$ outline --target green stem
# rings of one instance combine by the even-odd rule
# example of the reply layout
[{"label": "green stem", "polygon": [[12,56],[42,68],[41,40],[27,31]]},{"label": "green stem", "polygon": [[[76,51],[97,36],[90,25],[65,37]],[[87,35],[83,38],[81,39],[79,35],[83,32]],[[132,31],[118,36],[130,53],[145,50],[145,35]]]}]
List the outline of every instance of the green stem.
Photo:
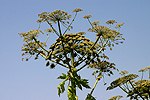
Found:
[{"label": "green stem", "polygon": [[119,88],[124,91],[124,92],[128,94],[128,92],[123,88],[119,85]]},{"label": "green stem", "polygon": [[144,75],[143,74],[144,74],[142,70],[142,74],[141,80],[142,80]]},{"label": "green stem", "polygon": [[129,87],[127,83],[126,83],[122,85],[128,90],[129,91],[130,91]]},{"label": "green stem", "polygon": [[149,80],[150,78],[150,68],[149,70]]},{"label": "green stem", "polygon": [[61,28],[60,23],[60,21],[58,19],[58,27],[60,36],[62,36]]},{"label": "green stem", "polygon": [[[81,67],[78,69],[76,70],[79,71],[85,67],[88,63],[85,64]],[[100,54],[103,50],[103,46],[98,52],[97,54]],[[93,58],[88,61],[90,62],[96,57],[94,56]],[[104,45],[104,48],[106,44],[107,45],[108,40]],[[84,60],[86,60],[85,58]]]},{"label": "green stem", "polygon": [[71,64],[74,69],[74,53],[72,49],[71,51]]},{"label": "green stem", "polygon": [[48,51],[44,48],[43,47],[39,42],[38,40],[37,42],[37,40],[34,36],[33,39],[39,46],[40,47],[45,51],[48,53]]},{"label": "green stem", "polygon": [[[59,35],[60,33],[59,37],[61,38],[63,50],[64,50],[66,60],[68,58],[65,51],[64,43],[63,40],[64,42],[61,30],[60,21],[58,19],[58,23]],[[68,61],[67,64],[68,64],[70,71],[71,69],[71,67]]]},{"label": "green stem", "polygon": [[56,34],[58,37],[59,35],[59,33],[57,32],[49,21],[47,21],[47,22]]},{"label": "green stem", "polygon": [[73,19],[65,31],[64,31],[63,35],[66,33],[74,21],[77,15],[77,11]]},{"label": "green stem", "polygon": [[77,98],[76,93],[76,83],[74,79],[75,76],[74,75],[75,71],[74,73],[74,70],[69,70],[68,74],[69,76],[69,81],[71,84],[67,87],[70,87],[71,91],[68,92],[68,100],[76,100],[76,96]]},{"label": "green stem", "polygon": [[[79,63],[79,65],[86,60],[86,58],[84,59],[83,58],[89,53],[86,53],[76,62]],[[93,49],[95,45],[95,46],[100,38],[100,36],[96,39],[95,43],[92,45],[92,47],[90,48],[90,50]],[[80,61],[81,59],[82,61]],[[79,63],[79,61],[81,62]],[[83,59],[83,60],[82,59]]]},{"label": "green stem", "polygon": [[92,89],[90,93],[92,96],[92,94],[94,91],[99,81],[99,79],[97,78]]},{"label": "green stem", "polygon": [[[75,69],[74,64],[74,59],[75,61],[74,57],[74,53],[72,48],[71,53],[71,65],[72,67],[71,72],[74,78],[74,73],[76,73],[74,67]],[[76,84],[74,80],[75,79],[71,80],[71,85],[73,88],[73,92],[75,95],[76,97]]]},{"label": "green stem", "polygon": [[[98,41],[99,41],[99,38],[101,40],[100,36],[101,37],[101,35],[98,36],[98,38],[96,40],[95,43],[93,44],[92,47],[90,48],[90,50],[93,49],[94,46],[97,44]],[[87,53],[86,53],[77,61],[77,64],[80,60],[82,60],[79,64],[81,64],[83,61],[85,61],[85,59],[83,59]],[[88,21],[93,29],[95,27],[92,25],[91,21],[88,19]],[[96,31],[99,32],[95,29]],[[83,60],[82,59],[83,59]]]},{"label": "green stem", "polygon": [[138,91],[133,85],[130,80],[129,82],[134,90],[137,92],[137,96],[138,95],[144,100],[144,99],[140,93]]}]

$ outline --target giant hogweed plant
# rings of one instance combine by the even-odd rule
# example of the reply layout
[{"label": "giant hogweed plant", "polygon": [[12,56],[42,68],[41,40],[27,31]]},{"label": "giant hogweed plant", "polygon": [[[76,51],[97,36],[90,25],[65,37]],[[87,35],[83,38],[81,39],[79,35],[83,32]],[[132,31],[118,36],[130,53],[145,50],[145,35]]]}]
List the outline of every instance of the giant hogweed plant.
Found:
[{"label": "giant hogweed plant", "polygon": [[[78,100],[77,92],[77,88],[78,89],[82,90],[83,88],[90,89],[90,91],[85,98],[87,100],[96,100],[93,94],[98,82],[102,79],[104,75],[108,75],[109,76],[113,74],[113,70],[116,70],[115,65],[115,64],[110,62],[108,57],[105,52],[108,49],[112,50],[113,47],[118,44],[123,43],[124,38],[123,38],[121,33],[119,32],[120,28],[123,24],[124,23],[118,23],[114,20],[109,20],[106,22],[106,26],[100,25],[98,20],[93,22],[91,20],[92,15],[87,15],[82,18],[88,21],[87,22],[92,27],[88,28],[87,32],[82,32],[72,33],[71,31],[73,27],[73,22],[76,20],[78,13],[82,11],[83,10],[78,8],[73,10],[73,12],[72,16],[66,12],[61,10],[56,10],[52,12],[44,12],[38,15],[39,19],[37,21],[40,26],[42,22],[47,24],[49,28],[44,31],[39,27],[37,30],[32,30],[28,32],[19,33],[22,38],[23,38],[24,42],[22,49],[23,54],[21,54],[25,57],[22,59],[28,61],[31,57],[35,57],[36,60],[40,56],[46,60],[46,66],[47,66],[51,67],[49,68],[62,67],[68,70],[67,71],[62,73],[62,75],[57,78],[62,80],[58,86],[57,89],[58,89],[58,93],[59,97],[64,91],[67,91],[68,99],[69,100]],[[90,74],[95,76],[95,82],[93,86],[89,86],[89,80],[88,78],[86,79],[82,77],[79,73],[80,71],[86,69],[84,68],[88,68],[92,70],[94,71],[92,72],[94,73]],[[48,40],[51,39],[51,33],[56,35],[56,37],[55,42],[49,45]],[[93,41],[89,38],[85,37],[85,33],[86,35],[91,34],[95,35],[95,41]],[[46,41],[42,42],[41,38],[39,36],[44,35]]]}]

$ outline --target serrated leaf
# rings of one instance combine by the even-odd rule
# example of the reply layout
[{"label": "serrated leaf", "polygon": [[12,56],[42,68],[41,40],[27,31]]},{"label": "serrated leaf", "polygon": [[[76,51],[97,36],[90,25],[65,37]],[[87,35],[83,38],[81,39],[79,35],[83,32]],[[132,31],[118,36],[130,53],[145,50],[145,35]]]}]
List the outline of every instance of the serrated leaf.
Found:
[{"label": "serrated leaf", "polygon": [[60,86],[57,87],[58,93],[59,97],[60,96],[61,92]]},{"label": "serrated leaf", "polygon": [[78,87],[81,91],[82,89],[82,88],[81,84],[77,84]]},{"label": "serrated leaf", "polygon": [[81,85],[86,88],[91,88],[88,84],[88,80],[84,79],[81,80]]},{"label": "serrated leaf", "polygon": [[59,97],[61,93],[62,94],[65,90],[65,86],[64,88],[65,82],[66,81],[64,81],[60,83],[57,88],[58,89],[58,93]]},{"label": "serrated leaf", "polygon": [[67,75],[63,73],[61,73],[63,74],[56,79],[66,79],[67,77]]},{"label": "serrated leaf", "polygon": [[97,100],[90,94],[88,94],[85,100]]}]

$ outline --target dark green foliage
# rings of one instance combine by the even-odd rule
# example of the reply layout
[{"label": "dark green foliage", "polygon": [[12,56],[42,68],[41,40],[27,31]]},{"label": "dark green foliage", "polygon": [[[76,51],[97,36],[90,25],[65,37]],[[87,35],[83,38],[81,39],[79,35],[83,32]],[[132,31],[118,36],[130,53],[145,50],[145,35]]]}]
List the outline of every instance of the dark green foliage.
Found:
[{"label": "dark green foliage", "polygon": [[88,94],[85,100],[97,100],[90,94]]}]

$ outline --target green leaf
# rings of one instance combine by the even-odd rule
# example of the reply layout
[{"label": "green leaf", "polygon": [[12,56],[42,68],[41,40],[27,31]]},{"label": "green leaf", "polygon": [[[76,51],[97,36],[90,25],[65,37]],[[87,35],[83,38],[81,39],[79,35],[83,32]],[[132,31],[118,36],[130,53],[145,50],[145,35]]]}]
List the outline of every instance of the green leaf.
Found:
[{"label": "green leaf", "polygon": [[81,79],[81,85],[86,88],[91,88],[88,84],[88,80],[84,79]]},{"label": "green leaf", "polygon": [[63,74],[56,79],[66,79],[67,77],[67,75],[63,73],[61,73]]},{"label": "green leaf", "polygon": [[77,83],[78,88],[81,90],[82,90],[82,87],[80,83]]},{"label": "green leaf", "polygon": [[97,100],[90,94],[88,94],[85,100]]},{"label": "green leaf", "polygon": [[58,93],[59,97],[61,93],[62,94],[65,90],[65,86],[64,88],[65,82],[66,81],[64,81],[60,83],[57,88],[58,89]]},{"label": "green leaf", "polygon": [[61,93],[61,90],[60,86],[57,87],[58,93],[59,97]]}]

